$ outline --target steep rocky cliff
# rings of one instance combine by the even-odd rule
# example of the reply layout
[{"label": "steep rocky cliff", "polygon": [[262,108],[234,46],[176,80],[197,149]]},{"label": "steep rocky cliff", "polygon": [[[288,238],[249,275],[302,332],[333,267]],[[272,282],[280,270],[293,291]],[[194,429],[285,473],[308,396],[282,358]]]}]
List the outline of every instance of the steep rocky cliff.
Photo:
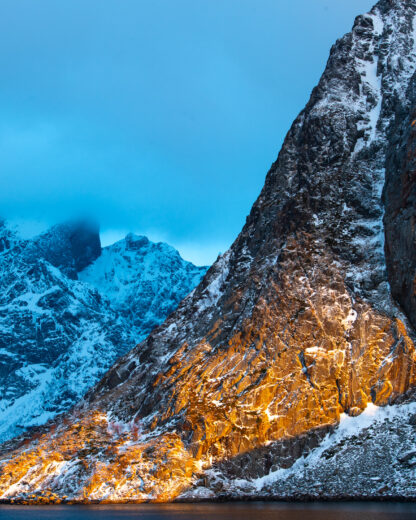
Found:
[{"label": "steep rocky cliff", "polygon": [[[4,224],[0,228],[0,440],[4,441],[31,426],[41,425],[56,415],[69,409],[101,377],[114,361],[141,340],[173,310],[198,282],[206,270],[184,261],[174,249],[165,244],[154,244],[143,237],[130,236],[114,245],[101,250],[98,227],[89,223],[79,222],[55,226],[50,230],[30,240],[22,240]],[[111,270],[100,269],[108,278],[87,281],[103,264],[111,266]],[[117,292],[120,296],[114,303],[108,298]],[[122,312],[129,303],[129,312]]]},{"label": "steep rocky cliff", "polygon": [[[386,259],[392,295],[403,308],[415,328],[416,326],[416,177],[416,110],[412,109],[404,118],[399,118],[393,133],[393,141],[388,153],[386,167],[385,204],[386,210],[384,219],[386,236]],[[409,96],[414,103],[414,92],[409,92]]]},{"label": "steep rocky cliff", "polygon": [[[374,474],[365,475],[370,484],[360,488],[362,496],[416,495],[409,477],[415,453],[407,453],[404,432],[412,432],[412,389],[416,386],[414,318],[414,187],[412,125],[415,97],[416,44],[414,23],[416,0],[381,0],[370,13],[357,18],[352,31],[335,43],[323,75],[307,105],[295,121],[238,238],[229,251],[217,260],[200,284],[159,328],[115,365],[69,416],[35,438],[17,440],[3,448],[0,490],[4,499],[39,500],[165,500],[226,496],[356,496],[363,470],[374,457]],[[388,457],[375,457],[385,440],[391,440]],[[337,476],[340,455],[344,455],[345,475]]]}]

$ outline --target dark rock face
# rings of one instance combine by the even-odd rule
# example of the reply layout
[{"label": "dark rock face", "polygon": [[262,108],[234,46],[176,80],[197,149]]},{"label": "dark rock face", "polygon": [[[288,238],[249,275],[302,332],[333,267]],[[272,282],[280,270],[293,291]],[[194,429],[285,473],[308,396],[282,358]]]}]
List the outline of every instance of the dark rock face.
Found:
[{"label": "dark rock face", "polygon": [[17,241],[16,236],[14,232],[8,228],[5,221],[0,219],[0,253],[2,253],[7,250],[11,248],[15,243]]},{"label": "dark rock face", "polygon": [[100,256],[101,252],[101,244],[99,234],[99,230],[97,225],[92,224],[87,226],[79,226],[73,230],[69,237],[72,252],[74,259],[75,268],[78,272],[84,269]]},{"label": "dark rock face", "polygon": [[89,265],[101,255],[101,246],[98,226],[95,222],[81,221],[57,225],[52,228],[35,239],[28,242],[26,249],[26,255],[36,257],[42,257],[51,264],[59,269],[67,276],[72,279],[77,279],[77,273]]},{"label": "dark rock face", "polygon": [[[397,485],[390,473],[391,460],[403,451],[403,438],[390,426],[380,407],[392,406],[398,422],[411,429],[409,414],[415,414],[414,404],[397,406],[398,401],[416,386],[415,334],[409,320],[391,296],[385,257],[383,215],[386,210],[386,248],[395,249],[387,229],[391,211],[382,204],[386,162],[401,140],[400,130],[413,109],[416,62],[415,24],[416,0],[381,0],[368,14],[358,17],[351,32],[335,43],[323,75],[310,100],[292,126],[243,229],[229,251],[217,260],[199,285],[167,320],[139,345],[118,361],[71,414],[39,439],[5,454],[0,488],[5,498],[35,496],[49,500],[45,493],[52,488],[55,499],[68,494],[73,500],[167,500],[217,496],[225,489],[234,489],[234,496],[255,496],[266,482],[237,481],[246,466],[248,476],[261,478],[275,469],[277,485],[270,487],[270,493],[280,496],[279,476],[294,474],[285,480],[298,495],[314,495],[314,474],[326,479],[321,489],[328,496],[355,494],[358,487],[366,495],[390,496],[385,484],[376,486],[382,472],[395,490],[412,497],[416,493],[406,477],[412,459],[397,463]],[[382,445],[383,430],[393,443],[387,459],[377,455],[374,474],[367,473],[368,486],[354,473],[354,465],[363,470]],[[345,471],[331,489],[331,474],[314,464],[328,447],[324,460],[332,460],[335,472],[338,452],[344,454]],[[294,470],[302,465],[299,457],[313,448],[308,460],[313,462],[305,480]],[[370,437],[360,438],[364,424],[374,429],[378,439],[372,451],[363,451],[371,442]],[[394,181],[385,194],[402,204],[403,195],[392,195],[397,185]],[[334,431],[319,444],[315,432]],[[75,442],[67,446],[75,431],[79,433]],[[55,467],[56,453],[64,453]],[[350,427],[356,429],[359,435],[350,434]]]},{"label": "dark rock face", "polygon": [[405,311],[414,327],[416,327],[416,175],[416,111],[414,110],[396,127],[395,140],[387,161],[385,195],[385,203],[386,211],[384,220],[386,237],[386,260],[392,294]]},{"label": "dark rock face", "polygon": [[[293,466],[297,459],[301,457],[306,457],[314,448],[318,447],[327,434],[333,431],[334,427],[324,427],[312,430],[308,432],[292,438],[287,438],[271,444],[220,462],[218,464],[214,464],[211,473],[215,475],[214,482],[238,479],[250,480],[258,478],[282,468],[287,469]],[[201,483],[204,487],[210,487],[210,483],[205,482]],[[222,476],[218,480],[218,474]]]}]

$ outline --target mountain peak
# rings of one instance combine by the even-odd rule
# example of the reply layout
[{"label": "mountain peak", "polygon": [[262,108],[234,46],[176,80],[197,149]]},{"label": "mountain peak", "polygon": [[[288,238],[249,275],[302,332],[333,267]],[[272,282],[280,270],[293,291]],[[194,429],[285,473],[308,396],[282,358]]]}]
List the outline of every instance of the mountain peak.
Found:
[{"label": "mountain peak", "polygon": [[9,227],[6,220],[0,218],[0,253],[8,250],[12,248],[19,240],[16,232]]},{"label": "mountain peak", "polygon": [[121,312],[132,319],[132,324],[140,324],[143,334],[140,339],[160,324],[167,315],[176,308],[179,303],[197,284],[206,272],[207,267],[198,267],[193,264],[182,259],[176,249],[167,244],[151,242],[147,237],[129,233],[125,238],[112,245],[103,248],[101,256],[79,274],[79,279],[95,287]]},{"label": "mountain peak", "polygon": [[124,240],[128,249],[139,249],[146,246],[150,243],[149,239],[145,236],[135,234],[130,232],[125,236]]}]

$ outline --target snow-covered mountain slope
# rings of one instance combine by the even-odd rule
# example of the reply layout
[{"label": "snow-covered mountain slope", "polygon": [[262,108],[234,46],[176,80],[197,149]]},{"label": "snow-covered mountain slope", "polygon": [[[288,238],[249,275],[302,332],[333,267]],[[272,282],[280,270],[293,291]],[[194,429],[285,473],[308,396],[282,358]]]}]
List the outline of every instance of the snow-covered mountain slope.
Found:
[{"label": "snow-covered mountain slope", "polygon": [[[218,259],[201,282],[158,329],[115,364],[67,417],[39,436],[17,441],[3,448],[0,490],[4,499],[45,500],[173,500],[182,496],[222,496],[230,481],[239,496],[238,481],[252,480],[250,495],[255,497],[264,476],[293,467],[293,478],[286,477],[291,496],[316,496],[313,474],[321,480],[325,496],[357,496],[357,486],[365,497],[416,496],[407,462],[413,464],[413,456],[401,455],[406,443],[399,430],[409,433],[414,404],[397,406],[405,397],[411,400],[416,383],[415,320],[415,262],[416,221],[414,157],[416,90],[416,0],[380,0],[370,12],[356,19],[352,31],[334,44],[325,70],[308,103],[293,124],[241,232],[228,252]],[[375,438],[373,445],[356,417],[386,406],[396,406],[393,427],[385,409],[371,428]],[[306,464],[307,478],[297,477],[295,462],[312,451],[322,468]],[[383,486],[362,485],[362,472],[374,459],[374,473],[368,472],[368,478],[382,478]],[[357,428],[357,435],[342,438],[346,415]],[[377,455],[384,435],[392,444],[384,461]],[[336,467],[344,454],[345,477],[337,478]],[[270,479],[270,493],[282,494],[280,483]],[[334,451],[323,455],[330,443]]]},{"label": "snow-covered mountain slope", "polygon": [[193,290],[208,269],[204,267],[198,267],[182,259],[177,250],[165,243],[153,243],[145,237],[129,234],[123,240],[103,249],[99,258],[85,269],[78,274],[78,278],[96,288],[101,294],[107,298],[113,308],[120,312],[125,318],[130,320],[133,326],[140,329],[141,335],[140,340],[164,320],[178,305],[181,300]]},{"label": "snow-covered mountain slope", "polygon": [[[98,229],[87,223],[57,225],[47,232],[31,240],[20,240],[3,224],[0,243],[6,245],[0,254],[0,440],[5,440],[33,425],[40,425],[71,407],[90,388],[118,357],[125,353],[141,340],[172,311],[180,300],[193,288],[206,269],[196,267],[182,260],[176,250],[164,244],[152,244],[143,237],[141,241],[146,244],[146,249],[134,247],[135,238],[131,237],[101,252]],[[102,287],[103,292],[89,284],[77,279],[79,270],[91,263],[89,274],[97,272],[111,258],[112,267]],[[125,295],[112,306],[109,296],[116,292]],[[139,315],[142,304],[149,312]],[[81,271],[80,278],[88,278],[86,271]]]}]

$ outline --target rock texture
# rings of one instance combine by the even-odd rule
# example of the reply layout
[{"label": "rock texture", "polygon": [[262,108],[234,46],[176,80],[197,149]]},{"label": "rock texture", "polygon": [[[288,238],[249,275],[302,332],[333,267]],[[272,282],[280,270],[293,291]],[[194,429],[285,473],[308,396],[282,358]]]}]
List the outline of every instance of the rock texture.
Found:
[{"label": "rock texture", "polygon": [[61,272],[70,278],[76,280],[80,271],[85,268],[100,256],[101,252],[101,245],[99,235],[99,229],[96,223],[88,221],[81,221],[57,225],[53,227],[48,231],[29,241],[25,242],[24,247],[21,254],[30,261],[34,258],[41,257],[55,267],[59,268]]},{"label": "rock texture", "polygon": [[399,124],[395,130],[395,141],[388,156],[386,174],[385,199],[386,212],[384,218],[386,234],[386,258],[392,294],[404,309],[414,327],[416,327],[416,180],[416,112],[414,109],[403,121],[399,120]]},{"label": "rock texture", "polygon": [[280,462],[267,475],[257,478],[237,478],[233,470],[234,461],[229,461],[220,466],[215,466],[205,472],[204,476],[191,488],[181,495],[182,500],[212,499],[219,496],[223,499],[232,498],[253,498],[291,500],[310,500],[369,499],[414,500],[416,493],[415,473],[416,461],[416,446],[414,442],[416,420],[414,394],[411,401],[404,404],[379,408],[370,404],[360,416],[353,417],[343,414],[338,428],[327,434],[317,448],[315,443],[312,449],[303,450],[304,457],[299,457],[299,451],[291,450],[291,463],[283,461],[279,455],[285,447],[282,442],[268,447],[271,452],[278,455],[274,458]]},{"label": "rock texture", "polygon": [[[181,303],[177,311],[112,368],[67,418],[35,438],[17,440],[4,448],[0,491],[4,498],[34,501],[85,500],[139,501],[220,496],[232,479],[236,496],[257,494],[256,478],[290,468],[301,455],[314,454],[333,431],[336,439],[345,418],[356,418],[402,399],[416,384],[413,319],[406,292],[393,288],[409,275],[401,268],[400,259],[413,266],[413,247],[394,247],[389,226],[399,225],[409,245],[411,229],[405,211],[398,221],[389,201],[398,207],[411,205],[412,179],[402,191],[393,178],[402,175],[393,165],[402,164],[402,152],[414,108],[416,57],[415,29],[416,0],[381,0],[370,13],[357,18],[352,30],[333,46],[326,69],[308,104],[295,121],[236,242],[210,269],[199,286]],[[361,480],[354,467],[363,468],[369,462],[359,443],[348,438],[358,458],[346,460],[348,478],[340,479],[343,496],[354,495]],[[304,496],[316,496],[313,477],[292,479],[291,489]],[[394,492],[414,496],[413,487],[406,479],[408,467]],[[377,464],[377,472],[390,479],[389,457]],[[390,435],[389,423],[381,421],[374,427],[378,437]],[[339,486],[330,487],[330,470],[323,491],[332,497],[340,495]],[[408,409],[397,406],[398,424],[406,424]],[[362,488],[362,494],[370,496],[376,484]],[[279,482],[267,492],[281,496]],[[390,490],[379,487],[379,496],[389,496]],[[334,444],[334,456],[342,450],[342,444]],[[391,448],[403,449],[403,438]],[[412,160],[405,160],[406,168],[412,172]],[[386,269],[385,250],[392,263]],[[244,490],[234,485],[241,478]]]},{"label": "rock texture", "polygon": [[[198,282],[207,268],[198,268],[181,259],[177,251],[164,244],[153,244],[143,237],[130,236],[114,245],[101,251],[98,227],[89,223],[73,223],[56,226],[32,240],[22,240],[4,225],[0,229],[0,350],[0,439],[5,440],[31,426],[41,425],[56,415],[69,409],[103,374],[118,358],[144,337],[170,313]],[[97,279],[95,286],[85,281],[104,262],[109,261],[112,267],[106,280]],[[118,291],[120,296],[113,306],[108,297]],[[122,312],[128,301],[130,305],[130,313]],[[124,276],[128,268],[129,277]]]}]

